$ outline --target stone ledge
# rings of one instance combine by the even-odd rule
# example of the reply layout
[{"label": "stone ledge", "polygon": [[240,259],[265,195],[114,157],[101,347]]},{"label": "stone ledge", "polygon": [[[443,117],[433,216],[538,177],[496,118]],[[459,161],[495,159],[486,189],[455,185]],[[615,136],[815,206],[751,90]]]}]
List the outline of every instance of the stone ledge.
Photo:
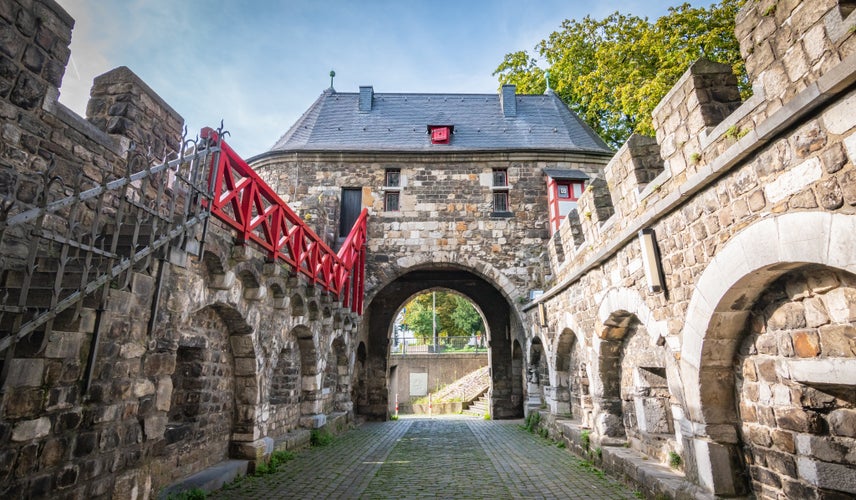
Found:
[{"label": "stone ledge", "polygon": [[582,427],[578,421],[560,418],[541,411],[543,424],[552,427],[553,437],[564,441],[568,450],[578,456],[598,460],[592,456],[592,450],[599,448],[601,452],[601,457],[597,465],[610,475],[643,492],[647,498],[704,499],[712,499],[716,497],[690,482],[684,475],[661,464],[647,459],[639,452],[624,447],[625,440],[614,438],[599,438],[593,435],[589,436],[590,441],[586,444],[582,433],[590,430]]},{"label": "stone ledge", "polygon": [[295,429],[288,432],[284,435],[275,439],[274,449],[277,451],[289,450],[293,450],[307,447],[310,445],[311,433],[308,429]]},{"label": "stone ledge", "polygon": [[183,479],[161,490],[157,496],[158,500],[165,500],[170,495],[197,488],[208,492],[217,490],[238,477],[246,476],[248,469],[249,460],[226,460]]},{"label": "stone ledge", "polygon": [[685,476],[661,464],[647,460],[639,453],[633,450],[621,447],[604,447],[602,452],[603,456],[602,467],[609,474],[630,483],[644,493],[647,498],[658,498],[665,497],[677,499],[715,499],[715,496],[702,490],[697,486],[688,481]]}]

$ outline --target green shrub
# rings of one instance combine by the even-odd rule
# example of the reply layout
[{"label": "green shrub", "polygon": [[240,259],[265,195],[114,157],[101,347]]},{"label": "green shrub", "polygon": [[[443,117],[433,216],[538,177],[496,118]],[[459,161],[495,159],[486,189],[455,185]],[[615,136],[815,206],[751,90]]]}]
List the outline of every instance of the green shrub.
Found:
[{"label": "green shrub", "polygon": [[540,422],[540,412],[532,412],[526,417],[524,429],[530,432],[534,433],[536,432]]},{"label": "green shrub", "polygon": [[391,414],[393,415],[390,415],[389,420],[394,421],[395,421],[399,420],[399,416],[395,414]]},{"label": "green shrub", "polygon": [[682,460],[681,455],[674,451],[669,451],[669,457],[668,462],[670,466],[675,469],[679,468],[682,464]]},{"label": "green shrub", "polygon": [[321,429],[315,429],[311,430],[310,437],[310,446],[326,446],[333,442],[334,436],[326,429]]},{"label": "green shrub", "polygon": [[176,493],[171,493],[167,496],[167,500],[205,500],[207,495],[205,491],[199,488],[195,488],[186,490]]},{"label": "green shrub", "polygon": [[583,430],[581,433],[581,440],[582,446],[585,451],[589,451],[590,445],[590,431],[588,430]]},{"label": "green shrub", "polygon": [[566,445],[564,441],[559,441],[556,446],[559,448],[563,449],[566,448]]},{"label": "green shrub", "polygon": [[486,413],[483,415],[483,419],[486,420],[490,420],[491,418],[491,417],[489,413]]}]

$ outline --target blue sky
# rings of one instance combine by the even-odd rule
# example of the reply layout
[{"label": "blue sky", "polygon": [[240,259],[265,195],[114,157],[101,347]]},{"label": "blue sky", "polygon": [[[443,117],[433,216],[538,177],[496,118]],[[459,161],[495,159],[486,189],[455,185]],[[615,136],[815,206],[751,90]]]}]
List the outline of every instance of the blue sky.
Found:
[{"label": "blue sky", "polygon": [[[64,78],[60,101],[83,116],[93,77],[121,65],[128,66],[186,119],[189,129],[195,133],[203,126],[217,126],[222,118],[231,135],[227,141],[245,158],[264,152],[291,126],[329,84],[329,70],[336,70],[334,88],[341,92],[357,92],[360,85],[373,85],[376,92],[437,92],[496,93],[499,84],[492,74],[506,53],[532,48],[568,19],[579,19],[588,14],[599,19],[616,10],[655,19],[680,0],[602,0],[585,2],[574,0],[478,0],[387,1],[293,0],[269,1],[185,0],[57,0],[76,20],[71,43],[72,58]],[[711,1],[693,1],[697,5],[710,5]]]}]

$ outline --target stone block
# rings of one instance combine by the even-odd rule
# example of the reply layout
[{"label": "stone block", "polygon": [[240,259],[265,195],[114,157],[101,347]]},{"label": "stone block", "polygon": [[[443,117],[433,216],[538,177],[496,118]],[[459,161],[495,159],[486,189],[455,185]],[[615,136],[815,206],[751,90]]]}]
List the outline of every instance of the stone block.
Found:
[{"label": "stone block", "polygon": [[827,415],[827,421],[829,425],[830,431],[833,435],[845,437],[856,438],[856,410],[852,409],[835,409]]},{"label": "stone block", "polygon": [[799,357],[806,358],[817,357],[820,353],[820,344],[818,334],[812,330],[796,331],[792,333],[793,343],[795,354]]},{"label": "stone block", "polygon": [[729,496],[738,493],[739,489],[735,481],[738,476],[730,457],[731,453],[728,446],[701,439],[693,439],[692,442],[699,481],[701,485],[709,491],[717,495]]},{"label": "stone block", "polygon": [[10,361],[8,375],[4,387],[37,387],[42,385],[45,366],[45,361],[42,359],[35,359],[15,358]]},{"label": "stone block", "polygon": [[173,383],[171,377],[161,377],[158,382],[156,394],[156,409],[160,411],[169,411],[171,407],[171,400],[173,389]]},{"label": "stone block", "polygon": [[138,398],[150,395],[155,393],[155,387],[154,383],[147,379],[143,379],[134,381],[132,387],[131,391],[134,397]]},{"label": "stone block", "polygon": [[37,419],[22,421],[16,423],[13,428],[11,438],[13,442],[19,442],[28,441],[41,438],[46,436],[50,433],[51,427],[50,419],[47,417],[41,417]]},{"label": "stone block", "polygon": [[803,433],[812,433],[818,431],[821,424],[819,416],[817,413],[810,411],[805,411],[801,408],[787,407],[774,408],[776,425],[781,428]]},{"label": "stone block", "polygon": [[856,327],[849,325],[826,325],[819,328],[820,344],[824,356],[837,357],[849,357],[856,356]]},{"label": "stone block", "polygon": [[83,334],[76,332],[70,332],[52,331],[49,337],[48,343],[45,349],[45,357],[50,358],[76,358],[80,356],[80,352],[81,346],[85,338]]},{"label": "stone block", "polygon": [[831,320],[837,323],[846,323],[856,321],[856,289],[847,287],[840,287],[823,295],[822,299]]},{"label": "stone block", "polygon": [[168,420],[166,414],[162,413],[158,413],[158,414],[146,416],[144,420],[144,434],[147,441],[155,440],[163,438],[167,423]]},{"label": "stone block", "polygon": [[819,297],[812,297],[803,301],[805,319],[807,328],[816,328],[826,324],[830,321],[823,303]]},{"label": "stone block", "polygon": [[807,457],[798,457],[797,462],[800,477],[806,481],[818,487],[852,494],[856,494],[856,474],[854,474],[853,468],[843,465],[813,460]]},{"label": "stone block", "polygon": [[764,187],[764,193],[767,200],[771,203],[776,203],[804,189],[809,185],[821,178],[823,174],[823,169],[819,159],[815,157],[791,168],[787,171],[771,182],[767,183]]}]

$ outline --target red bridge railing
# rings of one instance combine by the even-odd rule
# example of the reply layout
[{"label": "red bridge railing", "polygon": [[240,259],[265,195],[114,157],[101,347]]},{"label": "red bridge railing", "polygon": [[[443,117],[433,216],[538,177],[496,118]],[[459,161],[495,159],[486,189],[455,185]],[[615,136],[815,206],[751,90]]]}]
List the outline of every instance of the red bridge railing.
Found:
[{"label": "red bridge railing", "polygon": [[312,282],[342,299],[343,305],[362,315],[363,308],[365,259],[367,236],[367,209],[363,210],[340,250],[337,254],[315,234],[305,223],[212,128],[204,128],[201,137],[220,145],[220,153],[216,165],[211,165],[210,184],[213,193],[211,213],[236,230],[240,241],[246,242],[251,241],[265,249],[272,261],[283,261]]}]

